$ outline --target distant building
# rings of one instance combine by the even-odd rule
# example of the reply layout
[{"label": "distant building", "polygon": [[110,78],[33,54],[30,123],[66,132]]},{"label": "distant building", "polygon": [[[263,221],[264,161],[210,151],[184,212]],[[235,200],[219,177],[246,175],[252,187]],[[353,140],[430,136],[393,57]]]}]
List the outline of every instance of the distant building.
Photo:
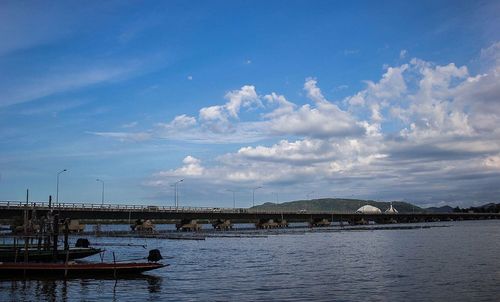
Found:
[{"label": "distant building", "polygon": [[380,214],[383,212],[378,208],[370,205],[366,205],[361,207],[356,211],[356,213],[365,214]]},{"label": "distant building", "polygon": [[387,214],[397,214],[398,212],[393,206],[391,202],[390,207],[391,208],[389,208],[384,212]]}]

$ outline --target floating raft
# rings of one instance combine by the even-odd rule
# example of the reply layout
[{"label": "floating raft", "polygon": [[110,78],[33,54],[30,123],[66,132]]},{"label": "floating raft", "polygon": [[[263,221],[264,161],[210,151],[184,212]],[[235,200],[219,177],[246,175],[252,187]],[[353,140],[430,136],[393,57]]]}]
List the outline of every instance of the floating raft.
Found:
[{"label": "floating raft", "polygon": [[24,276],[28,277],[39,276],[68,277],[86,277],[107,276],[114,277],[132,275],[168,266],[168,264],[154,263],[149,262],[143,263],[79,263],[70,262],[66,263],[0,263],[0,276]]}]

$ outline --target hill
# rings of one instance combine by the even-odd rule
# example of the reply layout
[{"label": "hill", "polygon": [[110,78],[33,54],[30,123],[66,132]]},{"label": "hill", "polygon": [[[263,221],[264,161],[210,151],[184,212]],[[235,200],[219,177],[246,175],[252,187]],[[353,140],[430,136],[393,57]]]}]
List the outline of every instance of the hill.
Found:
[{"label": "hill", "polygon": [[454,208],[450,207],[452,206],[447,206],[437,207],[433,207],[425,208],[425,211],[433,213],[450,213],[454,212]]},{"label": "hill", "polygon": [[464,212],[483,213],[500,213],[500,203],[489,203],[484,205],[476,207],[464,208],[462,209],[458,207],[453,210],[456,212]]},{"label": "hill", "polygon": [[[350,199],[328,198],[322,198],[324,199],[302,200],[280,203],[277,204],[269,202],[250,208],[254,210],[271,211],[298,211],[302,210],[311,211],[338,212],[353,212],[364,205],[372,205],[384,211],[389,208],[391,202],[381,202],[370,200]],[[409,212],[424,212],[424,209],[406,202],[394,201],[392,203],[394,208],[396,208],[400,213]]]}]

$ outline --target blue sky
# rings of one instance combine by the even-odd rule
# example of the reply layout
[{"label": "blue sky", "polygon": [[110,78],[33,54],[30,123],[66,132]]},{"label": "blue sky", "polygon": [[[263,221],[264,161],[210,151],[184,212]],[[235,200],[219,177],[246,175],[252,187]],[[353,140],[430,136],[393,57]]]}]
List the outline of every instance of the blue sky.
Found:
[{"label": "blue sky", "polygon": [[410,201],[422,205],[469,205],[497,201],[500,194],[500,132],[496,129],[500,118],[500,33],[500,5],[494,1],[249,1],[182,1],[38,2],[3,1],[0,11],[0,194],[2,200],[22,200],[28,187],[33,200],[45,200],[55,194],[57,171],[68,169],[60,178],[60,200],[70,202],[99,202],[101,194],[96,178],[105,180],[106,202],[172,205],[174,181],[186,179],[180,186],[181,206],[232,206],[232,190],[236,190],[237,206],[248,207],[252,200],[252,188],[263,186],[256,193],[256,202],[326,197],[346,197]]}]

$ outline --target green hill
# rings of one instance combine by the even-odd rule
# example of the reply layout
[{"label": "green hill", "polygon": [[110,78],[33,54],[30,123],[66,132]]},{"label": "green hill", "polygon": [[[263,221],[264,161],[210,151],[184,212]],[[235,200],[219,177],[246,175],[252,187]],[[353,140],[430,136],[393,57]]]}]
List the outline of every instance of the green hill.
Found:
[{"label": "green hill", "polygon": [[[363,205],[372,205],[384,211],[390,207],[390,202],[381,202],[370,200],[349,199],[327,198],[322,199],[302,200],[280,203],[279,204],[267,202],[261,205],[255,206],[251,208],[252,210],[273,211],[297,211],[304,210],[313,212],[313,211],[336,212],[353,212]],[[396,201],[392,201],[393,207],[401,213],[420,212],[425,212],[422,208],[418,207],[406,202]]]}]

